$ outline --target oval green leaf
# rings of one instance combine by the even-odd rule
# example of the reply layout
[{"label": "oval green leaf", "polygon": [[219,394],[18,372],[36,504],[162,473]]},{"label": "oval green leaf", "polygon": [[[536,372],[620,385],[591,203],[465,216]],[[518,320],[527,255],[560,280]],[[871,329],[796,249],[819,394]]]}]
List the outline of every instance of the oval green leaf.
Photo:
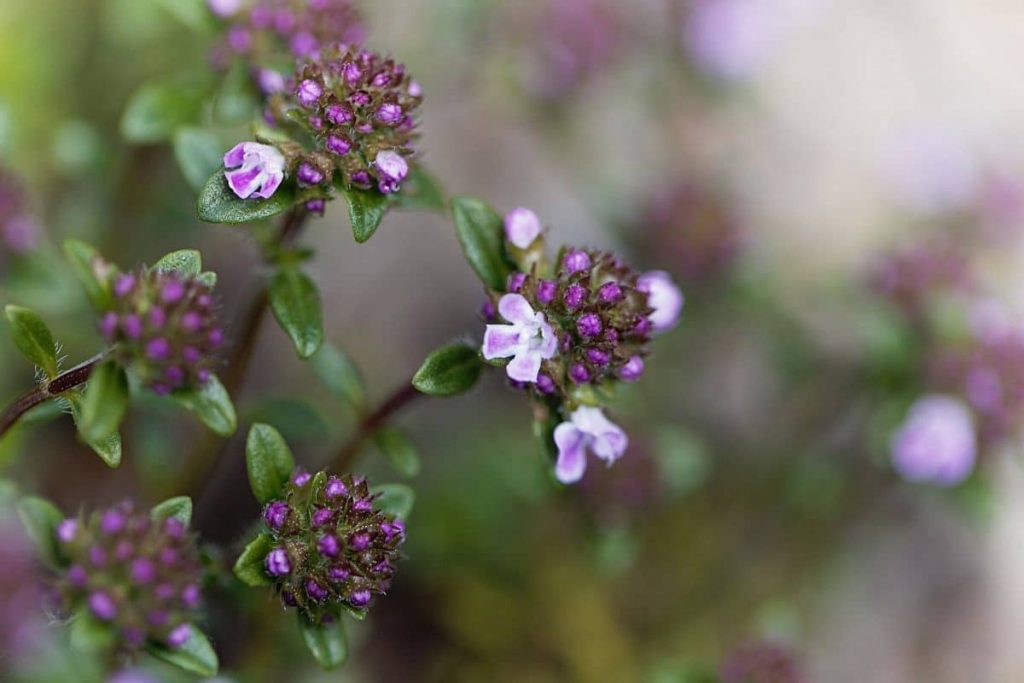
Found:
[{"label": "oval green leaf", "polygon": [[363,190],[352,188],[342,188],[341,193],[346,201],[354,237],[356,242],[363,243],[369,240],[377,230],[390,205],[388,196],[375,190]]},{"label": "oval green leaf", "polygon": [[233,567],[233,574],[244,584],[251,587],[256,587],[270,585],[271,581],[265,570],[265,559],[273,545],[273,539],[267,534],[261,533],[247,545]]},{"label": "oval green leaf", "polygon": [[385,428],[378,432],[374,438],[375,443],[388,461],[392,468],[399,474],[406,477],[413,477],[419,474],[421,467],[421,462],[417,449],[410,439],[397,429],[393,428]]},{"label": "oval green leaf", "polygon": [[216,676],[219,666],[218,658],[207,637],[193,625],[191,629],[191,636],[182,646],[172,649],[161,645],[151,644],[145,649],[152,655],[180,668],[205,677]]},{"label": "oval green leaf", "polygon": [[200,219],[209,223],[238,224],[252,222],[273,217],[289,209],[295,202],[294,191],[289,187],[281,185],[270,199],[241,199],[230,189],[224,176],[224,169],[220,166],[208,179],[200,192],[197,202],[197,212]]},{"label": "oval green leaf", "polygon": [[319,664],[326,670],[334,669],[344,663],[348,655],[348,647],[346,634],[341,621],[335,621],[330,624],[313,624],[300,613],[298,617],[300,630],[307,647]]},{"label": "oval green leaf", "polygon": [[442,397],[452,396],[469,390],[478,380],[483,364],[477,350],[468,344],[459,342],[434,350],[426,359],[413,378],[412,383],[416,389],[425,394]]},{"label": "oval green leaf", "polygon": [[187,526],[191,521],[193,506],[191,498],[187,496],[178,496],[166,500],[153,507],[150,513],[151,518],[156,521],[161,522],[171,517],[176,518]]},{"label": "oval green leaf", "polygon": [[66,257],[72,265],[72,269],[81,282],[92,305],[99,310],[108,310],[112,302],[112,295],[109,278],[99,277],[98,271],[104,267],[102,258],[94,247],[78,240],[70,239],[64,241],[63,248]]},{"label": "oval green leaf", "polygon": [[[122,444],[120,434],[116,431],[103,439],[96,441],[85,440],[79,426],[79,434],[83,436],[83,440],[109,467],[114,468],[118,467],[122,458]],[[83,396],[79,390],[71,390],[61,395],[66,400],[76,426],[80,425]]]},{"label": "oval green leaf", "polygon": [[470,197],[457,197],[452,199],[451,204],[457,237],[467,261],[486,286],[495,291],[503,290],[511,270],[504,257],[502,242],[503,218],[483,200]]},{"label": "oval green leaf", "polygon": [[191,411],[208,427],[217,434],[225,437],[233,434],[237,428],[237,418],[234,406],[229,395],[217,376],[213,375],[199,389],[180,390],[172,393],[170,397],[183,407]]},{"label": "oval green leaf", "polygon": [[246,443],[246,462],[250,485],[254,495],[261,504],[279,497],[295,466],[293,455],[280,433],[273,427],[267,424],[257,423],[250,428]]},{"label": "oval green leaf", "polygon": [[299,357],[305,359],[315,354],[322,344],[324,336],[323,330],[321,298],[316,285],[308,276],[292,267],[283,267],[276,272],[271,281],[269,291],[270,304],[275,318],[291,340]]},{"label": "oval green leaf", "polygon": [[185,276],[198,276],[202,270],[202,259],[199,251],[192,249],[185,249],[169,253],[161,258],[154,264],[153,269],[160,272],[173,273]]},{"label": "oval green leaf", "polygon": [[37,497],[26,497],[18,503],[17,510],[28,537],[34,546],[40,558],[48,567],[62,567],[66,562],[60,550],[56,534],[56,529],[59,523],[64,520],[64,516],[58,508],[48,501]]},{"label": "oval green leaf", "polygon": [[128,380],[123,369],[113,361],[107,361],[95,369],[91,374],[83,396],[81,410],[77,424],[82,438],[89,444],[102,443],[115,433],[128,408],[129,398]]},{"label": "oval green leaf", "polygon": [[51,379],[57,375],[58,367],[56,352],[56,343],[48,327],[39,315],[30,309],[18,306],[8,305],[5,309],[6,317],[9,322],[13,339],[17,347],[25,357],[41,368]]},{"label": "oval green leaf", "polygon": [[374,507],[388,514],[403,519],[407,518],[411,511],[415,500],[414,491],[407,485],[396,483],[379,484],[371,488],[371,492],[376,496],[374,500]]}]

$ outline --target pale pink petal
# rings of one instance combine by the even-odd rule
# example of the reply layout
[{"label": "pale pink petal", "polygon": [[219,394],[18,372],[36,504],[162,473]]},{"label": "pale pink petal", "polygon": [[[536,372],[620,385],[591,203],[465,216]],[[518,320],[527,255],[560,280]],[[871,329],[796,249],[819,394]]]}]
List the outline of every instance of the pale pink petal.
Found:
[{"label": "pale pink petal", "polygon": [[229,169],[241,166],[243,162],[247,143],[243,142],[236,145],[223,156],[223,163],[225,168]]},{"label": "pale pink petal", "polygon": [[581,480],[586,468],[586,436],[571,423],[567,422],[557,426],[554,432],[554,439],[559,453],[556,464],[555,473],[558,480],[565,484],[571,484]]},{"label": "pale pink petal", "polygon": [[524,350],[516,355],[506,368],[506,372],[509,378],[516,381],[536,383],[540,368],[542,363],[542,359],[538,353]]},{"label": "pale pink petal", "polygon": [[483,348],[483,357],[487,360],[510,357],[516,354],[520,348],[519,333],[519,327],[512,325],[487,325],[484,337]]},{"label": "pale pink petal", "polygon": [[683,293],[673,281],[670,275],[664,271],[651,271],[641,275],[637,282],[637,289],[648,293],[648,304],[653,310],[649,317],[655,331],[662,332],[674,327],[678,321],[683,308],[685,299]]},{"label": "pale pink petal", "polygon": [[531,209],[520,207],[509,212],[504,219],[505,234],[509,242],[521,249],[526,249],[533,243],[540,234],[542,230],[539,218]]},{"label": "pale pink petal", "polygon": [[622,456],[628,446],[628,438],[624,431],[608,419],[600,408],[586,406],[582,406],[572,413],[571,419],[576,428],[591,437],[591,447],[595,455],[610,464]]},{"label": "pale pink petal", "polygon": [[259,197],[266,199],[271,197],[280,185],[284,177],[284,172],[277,172],[268,175],[261,187],[255,194]]},{"label": "pale pink petal", "polygon": [[534,317],[534,311],[526,299],[521,294],[505,294],[499,301],[498,309],[501,316],[510,322],[517,323],[525,325],[530,324],[535,324]]},{"label": "pale pink petal", "polygon": [[541,343],[537,349],[543,359],[549,359],[554,357],[557,352],[558,340],[551,326],[546,322],[540,323],[541,339]]}]

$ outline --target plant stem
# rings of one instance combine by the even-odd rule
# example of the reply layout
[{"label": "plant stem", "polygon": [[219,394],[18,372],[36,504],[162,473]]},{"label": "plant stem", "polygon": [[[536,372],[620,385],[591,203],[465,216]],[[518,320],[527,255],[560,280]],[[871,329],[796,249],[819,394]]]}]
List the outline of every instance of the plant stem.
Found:
[{"label": "plant stem", "polygon": [[393,415],[418,398],[427,395],[418,391],[410,382],[400,386],[373,411],[364,416],[360,421],[355,432],[349,440],[342,446],[334,460],[333,465],[336,470],[343,472],[349,468],[365,441],[373,437],[380,429],[386,425]]},{"label": "plant stem", "polygon": [[90,359],[58,375],[51,380],[23,394],[16,399],[0,414],[0,437],[10,430],[24,414],[34,407],[69,390],[86,382],[97,365],[106,358],[108,351],[104,351]]}]

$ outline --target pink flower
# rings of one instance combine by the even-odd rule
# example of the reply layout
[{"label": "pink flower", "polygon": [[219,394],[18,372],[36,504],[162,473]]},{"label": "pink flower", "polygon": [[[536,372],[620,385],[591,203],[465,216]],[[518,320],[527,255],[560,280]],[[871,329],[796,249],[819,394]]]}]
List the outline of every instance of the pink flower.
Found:
[{"label": "pink flower", "polygon": [[586,451],[590,451],[597,457],[605,461],[609,466],[622,456],[628,446],[628,437],[622,429],[607,419],[600,408],[581,406],[570,417],[570,421],[561,423],[554,431],[554,439],[559,451],[555,472],[557,479],[565,484],[575,483],[581,479],[586,469]]},{"label": "pink flower", "polygon": [[672,328],[677,324],[684,305],[684,296],[681,290],[675,284],[669,274],[663,271],[650,271],[640,276],[637,282],[637,289],[648,294],[648,305],[655,310],[648,317],[655,331],[662,332]]},{"label": "pink flower", "polygon": [[976,456],[976,438],[973,419],[966,405],[958,399],[942,395],[927,395],[915,402],[904,422],[892,438],[891,447],[891,456],[894,467],[904,479],[913,482],[924,482],[942,486],[953,486],[960,483],[969,476],[974,467]]},{"label": "pink flower", "polygon": [[520,207],[512,210],[504,217],[504,227],[506,236],[509,242],[520,249],[526,249],[535,241],[542,231],[542,227],[538,217],[531,209]]},{"label": "pink flower", "polygon": [[240,198],[247,199],[253,196],[266,199],[271,197],[280,185],[284,178],[285,158],[276,147],[253,142],[241,142],[224,155],[225,177],[231,190]]},{"label": "pink flower", "polygon": [[400,184],[407,177],[409,169],[406,160],[397,152],[390,150],[386,150],[378,153],[374,163],[380,175],[379,190],[385,194],[396,192],[400,189]]},{"label": "pink flower", "polygon": [[555,356],[557,349],[557,338],[542,312],[536,312],[521,294],[506,294],[499,300],[498,313],[511,324],[501,325],[487,325],[483,345],[484,359],[513,358],[506,368],[509,379],[522,382],[536,382],[542,362]]}]

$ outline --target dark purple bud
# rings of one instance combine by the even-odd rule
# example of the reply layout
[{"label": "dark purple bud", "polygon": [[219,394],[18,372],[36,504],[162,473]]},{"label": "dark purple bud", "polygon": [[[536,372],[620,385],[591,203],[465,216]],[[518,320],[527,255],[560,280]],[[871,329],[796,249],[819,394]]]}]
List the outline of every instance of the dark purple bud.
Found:
[{"label": "dark purple bud", "polygon": [[389,74],[385,71],[381,71],[375,75],[371,81],[371,84],[373,87],[382,88],[386,87],[390,82],[391,78]]},{"label": "dark purple bud", "polygon": [[150,583],[154,580],[156,572],[156,568],[152,560],[145,558],[138,558],[132,562],[130,572],[132,580],[137,583],[142,584]]},{"label": "dark purple bud", "polygon": [[314,528],[322,526],[328,523],[333,518],[333,511],[329,508],[321,507],[316,509],[311,517],[311,524]]},{"label": "dark purple bud", "polygon": [[299,467],[294,470],[291,479],[291,483],[295,486],[300,488],[304,486],[313,478],[304,468]]},{"label": "dark purple bud", "polygon": [[588,295],[587,288],[575,282],[566,289],[563,299],[566,308],[572,311],[581,307],[585,301]]},{"label": "dark purple bud", "polygon": [[127,314],[122,320],[122,327],[126,335],[131,339],[139,339],[142,334],[142,322],[138,315],[132,314]]},{"label": "dark purple bud", "polygon": [[642,357],[634,355],[619,369],[619,376],[626,381],[635,381],[641,377],[645,369],[645,364]]},{"label": "dark purple bud", "polygon": [[324,126],[323,119],[318,116],[310,116],[308,120],[309,124],[316,130],[321,130]]},{"label": "dark purple bud", "polygon": [[81,587],[87,583],[88,575],[85,569],[81,565],[75,564],[69,567],[66,576],[68,581],[73,585]]},{"label": "dark purple bud", "polygon": [[393,571],[390,565],[386,560],[382,560],[374,565],[372,569],[373,573],[380,575],[385,574],[389,574]]},{"label": "dark purple bud", "polygon": [[481,317],[487,322],[491,322],[497,320],[497,310],[493,302],[489,299],[484,301],[481,307],[480,312]]},{"label": "dark purple bud", "polygon": [[170,345],[167,339],[161,337],[157,337],[147,342],[145,352],[147,357],[152,360],[164,360],[169,356],[170,350]]},{"label": "dark purple bud", "polygon": [[174,648],[182,647],[190,638],[192,634],[191,627],[188,623],[175,627],[168,635],[166,640],[169,647]]},{"label": "dark purple bud", "polygon": [[218,328],[214,328],[208,333],[207,338],[209,343],[214,347],[218,346],[222,343],[224,338],[223,331]]},{"label": "dark purple bud", "polygon": [[585,355],[589,362],[598,367],[605,367],[610,363],[611,357],[609,353],[600,349],[592,349],[587,350]]},{"label": "dark purple bud", "polygon": [[118,610],[116,604],[109,594],[102,591],[98,591],[91,594],[88,601],[89,607],[94,616],[103,621],[112,621],[117,615]]},{"label": "dark purple bud", "polygon": [[264,512],[264,520],[269,528],[276,531],[280,530],[283,526],[289,513],[290,509],[287,503],[283,501],[274,501],[267,506]]},{"label": "dark purple bud", "polygon": [[161,291],[161,300],[167,304],[176,303],[182,299],[185,293],[185,284],[180,280],[174,279],[170,279],[165,282]]},{"label": "dark purple bud", "polygon": [[516,293],[520,292],[526,279],[526,275],[520,272],[516,272],[509,275],[506,287],[507,291],[511,293]]},{"label": "dark purple bud", "polygon": [[125,517],[119,510],[107,510],[102,515],[100,525],[101,531],[106,534],[115,534],[120,532],[125,526]]},{"label": "dark purple bud", "polygon": [[123,298],[130,294],[134,288],[136,283],[136,277],[132,274],[122,274],[117,279],[114,286],[114,292],[117,297]]},{"label": "dark purple bud", "polygon": [[183,385],[186,374],[184,369],[179,366],[171,366],[166,369],[164,373],[164,377],[169,384],[174,387],[178,387]]},{"label": "dark purple bud", "polygon": [[370,544],[370,538],[368,534],[360,532],[352,535],[349,539],[349,547],[353,550],[358,552],[367,549]]},{"label": "dark purple bud", "polygon": [[118,317],[116,313],[112,312],[107,312],[100,321],[100,331],[102,336],[108,341],[112,341],[117,331],[118,321]]},{"label": "dark purple bud", "polygon": [[548,374],[542,373],[538,375],[536,383],[538,390],[545,394],[549,395],[555,392],[556,386],[552,378]]},{"label": "dark purple bud", "polygon": [[324,490],[326,497],[330,499],[336,498],[347,494],[348,492],[347,488],[341,479],[333,476],[329,478]]},{"label": "dark purple bud", "polygon": [[618,283],[614,282],[607,282],[598,289],[598,298],[601,303],[609,304],[618,302],[624,297],[624,293]]},{"label": "dark purple bud", "polygon": [[572,381],[577,384],[583,384],[589,382],[591,378],[590,373],[586,366],[581,363],[574,363],[569,370],[569,376]]},{"label": "dark purple bud", "polygon": [[652,324],[647,317],[641,317],[633,328],[632,333],[637,336],[648,337],[652,330]]},{"label": "dark purple bud", "polygon": [[311,213],[318,214],[322,216],[325,212],[326,204],[325,200],[321,199],[315,199],[305,202],[305,209]]},{"label": "dark purple bud", "polygon": [[344,156],[352,149],[352,143],[343,136],[335,134],[329,134],[326,140],[326,148],[331,152],[339,156]]},{"label": "dark purple bud", "polygon": [[371,102],[371,98],[369,94],[363,91],[359,91],[352,94],[349,98],[349,102],[355,107],[362,108],[366,106]]},{"label": "dark purple bud", "polygon": [[337,556],[340,550],[340,544],[337,538],[331,534],[326,534],[319,539],[317,547],[321,555],[332,558]]},{"label": "dark purple bud", "polygon": [[159,610],[154,610],[148,613],[146,618],[148,623],[158,627],[166,625],[169,619],[169,614],[166,610],[158,609]]},{"label": "dark purple bud", "polygon": [[372,512],[372,502],[368,499],[359,499],[354,502],[352,506],[352,511],[360,513],[365,513]]},{"label": "dark purple bud", "polygon": [[538,302],[544,305],[550,304],[554,300],[557,293],[557,283],[550,280],[542,280],[538,283],[536,295]]},{"label": "dark purple bud", "polygon": [[589,255],[585,251],[573,249],[567,252],[563,259],[563,268],[569,275],[589,270],[591,266],[591,260]]},{"label": "dark purple bud", "polygon": [[371,592],[366,589],[360,589],[352,592],[347,600],[353,607],[362,608],[366,606],[370,602],[371,596]]},{"label": "dark purple bud", "polygon": [[313,579],[308,579],[305,584],[305,589],[308,596],[313,600],[319,602],[325,600],[328,596],[328,591]]},{"label": "dark purple bud", "polygon": [[328,106],[326,113],[327,120],[336,125],[342,125],[350,123],[354,119],[354,115],[350,107],[344,104],[339,103],[335,103]]},{"label": "dark purple bud", "polygon": [[287,607],[296,607],[298,603],[294,595],[291,591],[283,591],[281,594],[282,603]]},{"label": "dark purple bud", "polygon": [[284,576],[290,573],[291,569],[291,565],[286,552],[283,548],[275,548],[268,553],[265,563],[268,574],[272,576]]},{"label": "dark purple bud", "polygon": [[114,551],[115,558],[119,561],[123,562],[134,556],[135,549],[132,543],[126,539],[122,539],[116,544]]},{"label": "dark purple bud", "polygon": [[328,572],[328,575],[331,580],[338,583],[346,581],[351,577],[351,573],[346,567],[331,567]]},{"label": "dark purple bud", "polygon": [[179,556],[178,552],[174,548],[168,547],[160,549],[159,556],[160,563],[167,567],[171,566],[177,563]]},{"label": "dark purple bud", "polygon": [[299,167],[297,173],[297,180],[300,185],[311,186],[320,184],[324,179],[324,173],[308,162],[303,162]]},{"label": "dark purple bud", "polygon": [[607,342],[614,344],[618,343],[619,335],[618,331],[613,328],[606,329],[604,337]]},{"label": "dark purple bud", "polygon": [[196,608],[199,604],[201,600],[201,592],[199,586],[195,584],[187,584],[182,590],[181,595],[181,599],[183,603],[187,608],[192,609]]},{"label": "dark purple bud", "polygon": [[587,338],[594,338],[601,334],[603,327],[600,316],[595,313],[587,313],[580,317],[577,322],[577,330],[582,337]]},{"label": "dark purple bud", "polygon": [[317,103],[323,92],[322,86],[317,82],[310,79],[306,79],[299,84],[296,95],[299,103],[308,108],[314,107]]},{"label": "dark purple bud", "polygon": [[372,184],[370,175],[366,170],[362,170],[356,172],[351,175],[351,179],[352,183],[364,187],[368,187]]},{"label": "dark purple bud", "polygon": [[[198,312],[190,310],[184,313],[181,318],[180,325],[183,330],[188,333],[195,333],[201,327],[202,321],[202,317]],[[157,311],[161,309],[153,309]]]},{"label": "dark purple bud", "polygon": [[162,328],[166,322],[166,314],[163,308],[155,307],[148,312],[147,318],[149,325],[154,328]]},{"label": "dark purple bud", "polygon": [[377,111],[377,119],[386,125],[394,125],[401,122],[403,118],[403,113],[401,108],[398,104],[392,103],[383,103]]},{"label": "dark purple bud", "polygon": [[235,25],[230,28],[227,35],[228,44],[233,51],[240,53],[246,52],[250,49],[252,40],[250,32],[243,26],[239,25]]},{"label": "dark purple bud", "polygon": [[176,593],[174,585],[167,583],[161,583],[154,588],[154,593],[159,600],[167,601],[173,599]]},{"label": "dark purple bud", "polygon": [[342,66],[342,75],[347,85],[351,87],[359,84],[362,77],[362,71],[355,63],[347,62]]}]

